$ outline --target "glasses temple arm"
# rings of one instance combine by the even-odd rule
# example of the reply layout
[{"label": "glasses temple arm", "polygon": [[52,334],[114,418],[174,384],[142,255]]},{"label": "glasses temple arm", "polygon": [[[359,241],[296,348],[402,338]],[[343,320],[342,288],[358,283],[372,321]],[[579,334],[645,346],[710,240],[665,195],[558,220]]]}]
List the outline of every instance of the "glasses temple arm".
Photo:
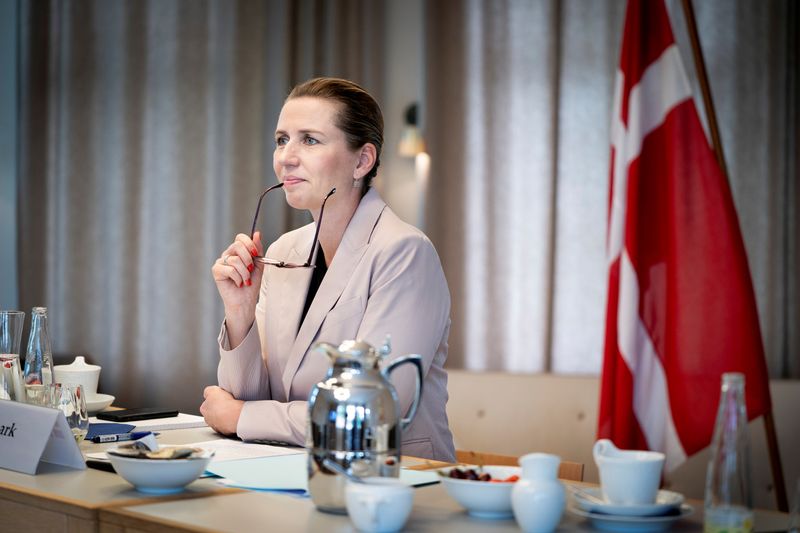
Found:
[{"label": "glasses temple arm", "polygon": [[316,260],[316,253],[319,246],[319,242],[318,239],[325,205],[328,199],[336,192],[336,188],[333,188],[324,198],[321,206],[320,211],[319,217],[317,221],[314,238],[313,244],[306,264],[311,265],[315,264]]},{"label": "glasses temple arm", "polygon": [[263,199],[268,193],[277,188],[281,188],[284,184],[282,182],[277,184],[270,187],[263,191],[259,197],[255,214],[252,224],[250,234],[251,239],[255,232],[257,220],[259,215],[261,204]]}]

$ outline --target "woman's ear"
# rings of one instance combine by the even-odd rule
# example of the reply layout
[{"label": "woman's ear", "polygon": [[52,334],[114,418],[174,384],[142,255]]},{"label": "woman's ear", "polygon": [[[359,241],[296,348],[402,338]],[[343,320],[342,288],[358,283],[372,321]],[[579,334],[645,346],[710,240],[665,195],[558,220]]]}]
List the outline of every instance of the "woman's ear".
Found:
[{"label": "woman's ear", "polygon": [[354,171],[354,179],[358,180],[366,176],[373,167],[377,159],[377,151],[375,146],[371,143],[367,143],[361,147],[358,156],[358,163]]}]

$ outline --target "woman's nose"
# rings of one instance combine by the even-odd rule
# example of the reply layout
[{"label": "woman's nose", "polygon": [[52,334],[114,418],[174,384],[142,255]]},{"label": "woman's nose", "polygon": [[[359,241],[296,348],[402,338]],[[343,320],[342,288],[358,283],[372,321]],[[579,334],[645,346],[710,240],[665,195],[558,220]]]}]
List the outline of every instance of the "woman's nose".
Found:
[{"label": "woman's nose", "polygon": [[298,164],[298,159],[297,152],[293,143],[287,142],[282,148],[278,150],[277,157],[278,163],[283,166],[293,166]]}]

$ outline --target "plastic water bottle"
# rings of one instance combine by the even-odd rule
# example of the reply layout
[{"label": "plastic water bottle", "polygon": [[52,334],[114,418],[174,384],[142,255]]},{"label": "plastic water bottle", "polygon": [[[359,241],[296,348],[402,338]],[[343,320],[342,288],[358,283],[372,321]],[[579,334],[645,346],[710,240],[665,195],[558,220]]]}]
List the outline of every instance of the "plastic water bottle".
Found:
[{"label": "plastic water bottle", "polygon": [[753,529],[753,514],[749,449],[748,426],[745,403],[745,381],[743,373],[727,373],[722,376],[721,395],[712,444],[711,458],[708,466],[705,493],[705,510],[704,529],[705,533],[750,533]]},{"label": "plastic water bottle", "polygon": [[41,404],[45,403],[45,397],[46,386],[53,382],[53,373],[52,352],[47,323],[47,309],[43,307],[33,307],[32,318],[24,370],[24,379],[28,403]]}]

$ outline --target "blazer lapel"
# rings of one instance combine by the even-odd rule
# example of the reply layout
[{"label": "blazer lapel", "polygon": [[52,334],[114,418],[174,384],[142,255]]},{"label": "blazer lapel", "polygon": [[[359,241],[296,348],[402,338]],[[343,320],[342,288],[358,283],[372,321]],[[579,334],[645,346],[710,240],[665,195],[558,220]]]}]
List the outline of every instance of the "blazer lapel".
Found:
[{"label": "blazer lapel", "polygon": [[[339,247],[302,324],[290,351],[290,355],[283,373],[283,382],[287,402],[290,394],[291,383],[310,346],[327,314],[336,304],[366,250],[373,230],[385,205],[375,190],[371,189],[362,200],[348,225]],[[346,339],[322,339],[335,343]]]},{"label": "blazer lapel", "polygon": [[[311,269],[305,268],[292,269],[267,266],[266,268],[272,268],[276,271],[273,277],[272,286],[267,298],[274,298],[276,314],[273,318],[275,324],[276,346],[278,354],[285,354],[290,352],[297,336],[298,327],[312,273]],[[293,247],[285,260],[289,262],[303,262],[308,254]],[[282,376],[285,364],[280,365]],[[276,361],[280,362],[283,358],[278,356]],[[269,322],[266,327],[270,327]]]}]

